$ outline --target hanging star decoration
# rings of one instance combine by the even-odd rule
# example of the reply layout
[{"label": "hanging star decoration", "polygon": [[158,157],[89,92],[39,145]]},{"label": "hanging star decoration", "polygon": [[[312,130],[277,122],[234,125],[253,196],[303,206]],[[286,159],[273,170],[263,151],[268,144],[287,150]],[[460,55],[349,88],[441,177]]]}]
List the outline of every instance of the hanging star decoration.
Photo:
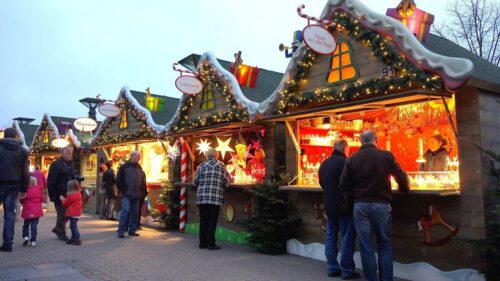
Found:
[{"label": "hanging star decoration", "polygon": [[200,155],[203,154],[207,155],[206,154],[209,149],[212,149],[211,144],[211,142],[208,142],[208,139],[202,140],[204,139],[200,139],[200,142],[196,144],[197,146],[196,150],[198,150]]},{"label": "hanging star decoration", "polygon": [[217,136],[216,140],[217,139],[218,146],[215,149],[215,150],[220,152],[221,154],[222,159],[224,159],[226,151],[227,152],[234,152],[234,150],[228,146],[231,140],[231,138],[229,138],[225,141],[221,141]]},{"label": "hanging star decoration", "polygon": [[252,139],[251,142],[252,142],[251,147],[255,149],[257,149],[261,147],[260,140],[257,139],[257,140]]},{"label": "hanging star decoration", "polygon": [[176,141],[172,147],[169,143],[168,146],[168,155],[172,160],[173,162],[180,154],[180,152],[178,148],[178,142]]}]

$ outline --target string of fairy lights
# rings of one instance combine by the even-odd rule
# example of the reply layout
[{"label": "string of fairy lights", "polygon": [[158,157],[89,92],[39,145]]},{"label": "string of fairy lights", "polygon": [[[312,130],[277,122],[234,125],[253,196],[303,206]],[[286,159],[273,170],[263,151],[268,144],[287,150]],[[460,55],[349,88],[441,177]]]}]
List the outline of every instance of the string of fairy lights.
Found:
[{"label": "string of fairy lights", "polygon": [[[98,145],[112,144],[136,140],[143,139],[156,139],[157,135],[153,128],[151,128],[148,124],[147,118],[143,112],[136,108],[132,105],[124,98],[120,97],[116,103],[116,106],[120,108],[121,112],[130,112],[131,116],[138,121],[140,127],[136,130],[124,129],[117,132],[111,132],[109,131],[112,126],[115,122],[120,122],[120,116],[111,118],[106,120],[102,132],[101,130],[101,135],[97,137],[95,141],[95,145],[100,146]],[[127,120],[129,127],[130,125],[130,120],[131,119]]]},{"label": "string of fairy lights", "polygon": [[[44,118],[41,122],[40,126],[33,140],[30,148],[30,152],[34,155],[40,154],[44,152],[56,152],[57,150],[51,143],[52,140],[57,137],[57,136],[47,120]],[[44,142],[45,134],[48,134],[47,141]]]},{"label": "string of fairy lights", "polygon": [[305,78],[316,58],[316,55],[311,50],[307,50],[301,61],[299,61],[292,79],[288,81],[284,90],[280,92],[280,100],[277,105],[275,113],[280,114],[285,114],[297,107],[303,105],[313,102],[317,103],[321,102],[340,103],[353,100],[357,100],[378,95],[386,95],[398,91],[409,89],[416,89],[420,88],[426,91],[434,93],[439,91],[443,88],[443,84],[438,75],[429,75],[411,63],[407,61],[403,55],[389,41],[381,35],[363,26],[359,20],[344,12],[337,11],[333,16],[332,20],[336,25],[333,27],[328,27],[333,34],[334,31],[345,32],[357,41],[370,48],[373,55],[380,58],[386,65],[395,67],[396,75],[392,77],[375,78],[364,82],[356,81],[351,85],[339,90],[333,87],[327,87],[302,93],[299,92],[300,85],[305,83]]},{"label": "string of fairy lights", "polygon": [[190,119],[189,116],[189,111],[194,105],[196,97],[203,95],[201,94],[194,96],[188,96],[181,100],[181,110],[176,123],[171,128],[172,132],[177,133],[182,131],[231,122],[248,122],[249,118],[247,112],[240,107],[233,97],[230,88],[218,76],[218,75],[209,64],[203,64],[200,68],[199,77],[204,83],[205,87],[211,85],[215,93],[220,92],[226,103],[225,106],[226,110],[218,110],[212,113]]}]

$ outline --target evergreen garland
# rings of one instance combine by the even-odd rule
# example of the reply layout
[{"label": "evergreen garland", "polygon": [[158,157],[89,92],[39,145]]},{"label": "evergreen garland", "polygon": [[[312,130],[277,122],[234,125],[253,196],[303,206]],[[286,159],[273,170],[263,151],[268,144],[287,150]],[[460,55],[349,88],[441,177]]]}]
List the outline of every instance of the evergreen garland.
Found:
[{"label": "evergreen garland", "polygon": [[397,75],[392,77],[375,78],[371,80],[363,82],[356,81],[342,90],[337,90],[332,87],[300,94],[297,91],[304,78],[309,71],[316,57],[311,50],[307,50],[302,59],[296,67],[292,80],[288,81],[277,107],[275,113],[280,114],[286,114],[293,108],[311,103],[332,102],[341,103],[353,100],[357,100],[376,95],[385,95],[403,90],[420,88],[434,93],[440,91],[443,87],[441,79],[436,75],[429,75],[414,65],[407,61],[389,41],[381,35],[363,26],[360,21],[356,19],[344,12],[336,11],[331,20],[337,24],[333,27],[329,27],[330,32],[339,31],[346,31],[350,37],[363,44],[370,47],[373,55],[380,58],[386,65],[395,67]]},{"label": "evergreen garland", "polygon": [[181,100],[181,109],[176,121],[177,121],[172,127],[172,131],[175,133],[198,128],[233,122],[248,122],[249,118],[248,113],[237,104],[228,86],[221,80],[210,66],[205,64],[200,67],[200,77],[203,81],[205,85],[210,83],[217,92],[221,93],[225,101],[225,106],[226,110],[218,110],[215,112],[208,114],[204,117],[199,116],[194,119],[188,119],[188,112],[194,105],[195,96],[187,96]]},{"label": "evergreen garland", "polygon": [[[30,153],[37,155],[44,152],[56,152],[60,150],[52,146],[51,141],[57,137],[53,128],[49,124],[48,119],[44,118],[41,123],[32,142],[30,149]],[[45,131],[48,131],[48,142],[44,142],[44,137]]]},{"label": "evergreen garland", "polygon": [[301,223],[301,218],[297,217],[296,210],[292,203],[288,200],[286,192],[279,192],[279,183],[260,185],[249,190],[252,195],[252,201],[254,205],[254,212],[250,219],[240,224],[249,234],[248,241],[249,245],[254,247],[260,252],[273,255],[286,253],[286,246],[287,240],[298,236],[298,229]]},{"label": "evergreen garland", "polygon": [[179,228],[179,219],[180,197],[180,188],[175,186],[172,182],[164,181],[162,187],[157,204],[157,206],[162,208],[152,209],[151,212],[152,215],[155,219],[155,221],[160,222],[163,227],[168,230],[175,230]]}]

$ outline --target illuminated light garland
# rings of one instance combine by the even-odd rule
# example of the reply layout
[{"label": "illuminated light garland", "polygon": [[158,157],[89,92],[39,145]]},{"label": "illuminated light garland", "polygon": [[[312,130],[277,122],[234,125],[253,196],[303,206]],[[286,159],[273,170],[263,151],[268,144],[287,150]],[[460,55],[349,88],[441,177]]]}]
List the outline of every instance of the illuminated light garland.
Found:
[{"label": "illuminated light garland", "polygon": [[280,93],[281,98],[274,113],[282,115],[287,113],[293,108],[314,102],[334,102],[339,103],[366,98],[370,96],[386,95],[396,91],[407,89],[420,88],[435,93],[443,88],[443,84],[439,76],[435,75],[430,76],[420,69],[406,60],[404,56],[381,35],[363,26],[359,20],[354,18],[345,12],[335,12],[331,20],[337,24],[333,27],[328,27],[332,33],[336,30],[340,32],[346,31],[349,36],[366,46],[370,47],[373,55],[380,58],[386,65],[394,67],[398,76],[391,77],[377,78],[364,82],[357,81],[341,90],[336,90],[332,88],[326,88],[309,92],[298,94],[299,84],[304,82],[305,77],[309,71],[316,57],[311,50],[307,50],[304,57],[299,61],[292,80],[287,81],[287,85],[284,90]]},{"label": "illuminated light garland", "polygon": [[134,140],[145,139],[156,139],[157,136],[154,130],[148,124],[146,116],[132,105],[127,102],[125,98],[121,97],[116,104],[120,109],[131,113],[132,117],[136,119],[141,125],[140,125],[138,130],[131,131],[127,129],[123,130],[116,134],[114,133],[108,133],[108,131],[112,125],[116,122],[120,123],[120,116],[111,118],[105,122],[101,135],[96,138],[94,145],[98,146],[103,145],[120,143]]},{"label": "illuminated light garland", "polygon": [[221,110],[209,114],[204,117],[199,116],[193,119],[189,119],[188,114],[189,109],[194,106],[194,101],[196,96],[188,96],[181,100],[181,111],[176,121],[170,130],[175,133],[181,132],[187,130],[233,122],[249,122],[249,118],[248,113],[239,106],[235,100],[228,86],[220,79],[212,68],[209,65],[205,64],[200,67],[200,77],[203,81],[205,85],[210,84],[221,93],[224,99],[227,103],[225,106],[226,110]]},{"label": "illuminated light garland", "polygon": [[[43,119],[38,130],[37,131],[38,133],[33,140],[30,149],[30,153],[34,155],[38,155],[45,152],[59,152],[58,148],[56,148],[51,144],[52,140],[56,138],[57,137],[54,131],[51,127],[46,119]],[[45,134],[43,133],[48,130],[49,138],[47,143],[43,142],[44,135]]]}]

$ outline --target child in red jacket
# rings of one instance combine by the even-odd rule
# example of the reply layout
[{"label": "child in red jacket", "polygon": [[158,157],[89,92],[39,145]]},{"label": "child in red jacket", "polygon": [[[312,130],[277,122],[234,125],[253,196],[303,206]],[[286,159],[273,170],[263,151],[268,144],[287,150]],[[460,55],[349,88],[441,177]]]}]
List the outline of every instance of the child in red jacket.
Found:
[{"label": "child in red jacket", "polygon": [[81,246],[81,241],[80,236],[77,225],[78,219],[81,215],[82,211],[82,202],[81,189],[78,180],[72,180],[67,183],[67,194],[66,198],[60,195],[60,199],[63,205],[66,209],[65,215],[70,222],[71,235],[71,239],[66,242],[66,244],[73,245]]},{"label": "child in red jacket", "polygon": [[[23,205],[23,209],[21,215],[24,220],[24,222],[22,234],[24,239],[23,246],[31,245],[32,247],[36,247],[37,229],[37,225],[39,221],[39,218],[43,216],[43,211],[42,207],[43,197],[42,189],[38,186],[36,177],[30,177],[30,183],[26,194],[24,198],[20,199],[21,204]],[[30,229],[31,227],[31,240],[29,235]]]}]

